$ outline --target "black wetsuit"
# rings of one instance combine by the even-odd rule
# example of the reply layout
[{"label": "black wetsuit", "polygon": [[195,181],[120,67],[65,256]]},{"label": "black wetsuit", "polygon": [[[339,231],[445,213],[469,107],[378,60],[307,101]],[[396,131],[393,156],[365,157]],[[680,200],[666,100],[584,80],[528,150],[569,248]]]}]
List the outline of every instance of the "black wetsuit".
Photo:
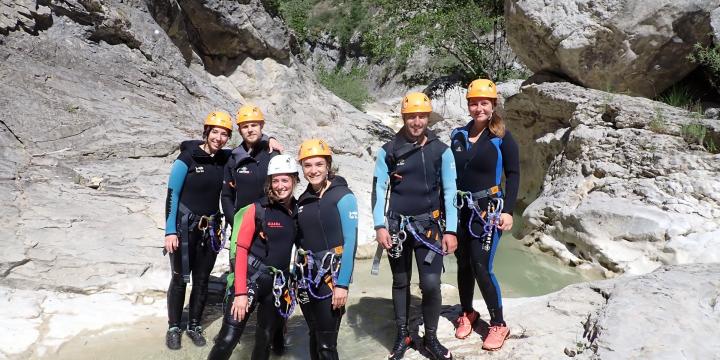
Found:
[{"label": "black wetsuit", "polygon": [[[351,280],[357,243],[357,203],[354,195],[343,178],[336,175],[321,198],[315,193],[310,185],[298,200],[298,209],[299,241],[302,248],[319,255],[328,250],[342,247],[340,266],[334,286],[348,288]],[[332,295],[322,300],[314,297],[308,290],[300,289],[298,293],[298,300],[309,329],[311,359],[333,360],[338,359],[337,346],[337,337],[342,317],[345,311],[344,307],[336,310],[332,310]],[[321,282],[319,288],[313,288],[317,295],[321,297],[330,295],[333,291],[326,282]]]},{"label": "black wetsuit", "polygon": [[[219,210],[218,201],[222,187],[223,169],[229,157],[229,150],[220,150],[212,157],[199,147],[204,142],[199,141],[186,141],[181,144],[181,152],[173,164],[169,179],[166,203],[166,235],[177,234],[181,245],[170,256],[172,276],[167,295],[168,319],[169,327],[179,327],[185,298],[186,284],[183,278],[183,255],[188,255],[189,269],[185,270],[192,275],[192,288],[189,307],[189,327],[199,325],[206,302],[209,277],[217,255],[209,243],[210,239],[199,230],[196,222],[200,216],[216,216],[219,224]],[[188,254],[183,254],[182,233],[187,233]],[[186,229],[181,228],[183,215],[190,219]],[[186,215],[182,209],[191,213]]]},{"label": "black wetsuit", "polygon": [[[241,337],[251,313],[258,309],[254,348],[252,354],[252,359],[268,359],[270,352],[270,340],[276,329],[283,324],[283,318],[274,304],[273,287],[273,277],[266,271],[262,271],[262,266],[271,266],[284,271],[285,280],[289,278],[288,269],[292,247],[296,239],[296,225],[293,213],[280,204],[269,204],[265,198],[259,202],[247,206],[238,211],[235,217],[237,228],[232,234],[230,255],[231,267],[234,271],[230,277],[227,295],[224,307],[223,324],[208,358],[213,360],[229,358]],[[250,309],[242,321],[235,320],[231,314],[234,296],[247,295],[253,298]],[[260,216],[258,210],[261,206],[264,210],[264,216]],[[283,307],[287,310],[286,303],[281,303]]]},{"label": "black wetsuit", "polygon": [[[506,178],[504,192],[496,194],[504,199],[503,213],[513,214],[519,187],[519,152],[517,144],[508,130],[503,138],[499,138],[486,129],[473,144],[467,138],[473,124],[473,120],[464,127],[455,129],[451,135],[451,147],[456,163],[458,174],[457,184],[460,191],[477,192],[501,185],[502,175]],[[458,230],[458,249],[456,253],[458,264],[458,283],[461,302],[463,312],[471,312],[474,289],[473,275],[477,283],[488,308],[491,318],[491,325],[503,325],[502,300],[500,288],[493,271],[493,261],[502,231],[493,231],[491,247],[485,249],[481,240],[471,235],[468,226],[472,226],[472,232],[478,235],[483,233],[482,225],[478,219],[469,224],[472,211],[466,206],[461,209]],[[476,201],[482,211],[487,208],[490,198],[486,197]]]},{"label": "black wetsuit", "polygon": [[[378,151],[374,176],[373,201],[373,214],[375,229],[387,227],[391,236],[397,236],[401,227],[398,216],[419,215],[431,214],[433,218],[417,223],[426,229],[419,236],[440,248],[442,234],[439,224],[440,214],[443,209],[447,223],[446,233],[455,233],[457,222],[457,211],[452,205],[452,199],[456,191],[454,159],[448,147],[443,143],[430,131],[426,132],[427,141],[422,146],[409,142],[401,129],[392,141],[388,142]],[[407,327],[410,301],[410,284],[412,273],[412,255],[413,251],[417,264],[422,294],[422,309],[425,327],[433,333],[437,330],[442,298],[440,288],[444,257],[434,254],[428,263],[428,255],[432,250],[408,233],[401,255],[396,258],[388,257],[393,274],[392,295],[397,327]],[[385,214],[386,199],[388,203],[388,210]],[[387,190],[390,185],[389,198]]]},{"label": "black wetsuit", "polygon": [[279,153],[275,151],[268,153],[268,137],[264,136],[249,153],[244,143],[232,150],[232,153],[225,167],[221,201],[224,215],[228,224],[232,225],[235,212],[240,209],[258,200],[264,196],[264,187],[267,176],[267,170],[270,159]]}]

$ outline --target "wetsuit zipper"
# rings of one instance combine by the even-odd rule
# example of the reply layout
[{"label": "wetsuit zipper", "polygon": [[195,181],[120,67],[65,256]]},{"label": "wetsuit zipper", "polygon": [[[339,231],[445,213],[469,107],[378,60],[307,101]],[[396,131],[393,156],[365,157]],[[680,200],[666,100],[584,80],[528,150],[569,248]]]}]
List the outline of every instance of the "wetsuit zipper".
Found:
[{"label": "wetsuit zipper", "polygon": [[321,204],[322,198],[318,196],[317,213],[318,217],[323,236],[324,241],[326,245],[326,250],[330,250],[329,244],[327,240],[326,232],[325,232],[321,215]]},{"label": "wetsuit zipper", "polygon": [[[425,182],[426,190],[426,194],[430,194],[427,176],[426,161],[425,163],[424,149],[422,148],[420,149],[421,153],[421,157],[423,166],[423,171]],[[429,197],[425,199],[429,200],[428,201],[428,207],[429,211],[433,211],[432,207],[432,203]]]}]

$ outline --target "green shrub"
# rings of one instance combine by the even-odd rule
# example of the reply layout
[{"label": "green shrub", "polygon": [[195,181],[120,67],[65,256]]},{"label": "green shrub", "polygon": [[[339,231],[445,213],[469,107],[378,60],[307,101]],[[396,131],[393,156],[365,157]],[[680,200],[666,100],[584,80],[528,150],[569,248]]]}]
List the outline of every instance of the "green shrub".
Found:
[{"label": "green shrub", "polygon": [[714,47],[705,47],[700,44],[695,44],[693,54],[688,55],[688,59],[693,62],[699,64],[704,68],[705,72],[708,76],[708,80],[718,93],[720,93],[720,44],[715,44]]},{"label": "green shrub", "polygon": [[665,103],[672,106],[686,109],[691,110],[695,106],[696,102],[692,93],[688,87],[684,86],[674,85],[661,94],[657,99],[657,100]]},{"label": "green shrub", "polygon": [[655,108],[655,115],[653,119],[649,122],[648,126],[650,130],[656,133],[664,133],[667,126],[665,118],[660,108]]},{"label": "green shrub", "polygon": [[692,144],[697,144],[702,146],[708,151],[712,153],[718,153],[718,147],[716,143],[708,129],[705,125],[698,123],[694,123],[681,126],[681,134],[687,143]]},{"label": "green shrub", "polygon": [[364,105],[370,98],[365,82],[367,75],[367,70],[363,67],[355,67],[348,71],[344,71],[341,69],[328,70],[326,69],[320,70],[317,74],[318,81],[329,90],[361,111]]}]

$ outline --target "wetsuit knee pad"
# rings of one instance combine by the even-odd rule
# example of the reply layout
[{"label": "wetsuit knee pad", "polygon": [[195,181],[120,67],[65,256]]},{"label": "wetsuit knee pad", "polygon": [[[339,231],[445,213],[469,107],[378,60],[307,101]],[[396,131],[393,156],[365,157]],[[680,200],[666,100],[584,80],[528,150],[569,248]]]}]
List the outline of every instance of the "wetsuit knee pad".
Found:
[{"label": "wetsuit knee pad", "polygon": [[423,294],[435,292],[440,290],[441,281],[440,278],[440,274],[429,273],[431,274],[420,274],[419,285],[421,290]]},{"label": "wetsuit knee pad", "polygon": [[408,287],[410,284],[407,273],[403,272],[401,273],[393,273],[393,280],[392,287],[395,289],[402,289]]}]

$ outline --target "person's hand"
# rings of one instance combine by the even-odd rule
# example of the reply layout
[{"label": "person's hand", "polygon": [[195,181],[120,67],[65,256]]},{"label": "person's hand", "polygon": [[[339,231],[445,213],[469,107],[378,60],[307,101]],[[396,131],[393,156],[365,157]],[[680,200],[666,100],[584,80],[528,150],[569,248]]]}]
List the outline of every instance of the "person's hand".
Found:
[{"label": "person's hand", "polygon": [[270,137],[268,141],[268,145],[269,149],[268,152],[270,153],[276,150],[277,151],[281,153],[284,151],[284,147],[274,138]]},{"label": "person's hand", "polygon": [[333,291],[332,300],[332,309],[334,310],[342,308],[346,304],[348,295],[348,289],[343,288],[335,286]]},{"label": "person's hand", "polygon": [[235,297],[232,305],[231,312],[231,316],[237,321],[242,321],[245,317],[249,309],[248,299],[247,295],[240,295]]},{"label": "person's hand", "polygon": [[457,239],[455,235],[453,234],[444,234],[442,239],[442,243],[443,251],[447,253],[448,254],[453,253],[457,248]]},{"label": "person's hand", "polygon": [[178,247],[179,240],[176,234],[165,235],[165,242],[164,246],[165,250],[169,253],[173,253]]},{"label": "person's hand", "polygon": [[392,244],[389,232],[386,228],[378,228],[376,231],[376,241],[386,250],[391,248]]},{"label": "person's hand", "polygon": [[513,216],[507,213],[503,213],[500,215],[499,224],[499,229],[503,231],[507,231],[512,229],[513,225]]}]

